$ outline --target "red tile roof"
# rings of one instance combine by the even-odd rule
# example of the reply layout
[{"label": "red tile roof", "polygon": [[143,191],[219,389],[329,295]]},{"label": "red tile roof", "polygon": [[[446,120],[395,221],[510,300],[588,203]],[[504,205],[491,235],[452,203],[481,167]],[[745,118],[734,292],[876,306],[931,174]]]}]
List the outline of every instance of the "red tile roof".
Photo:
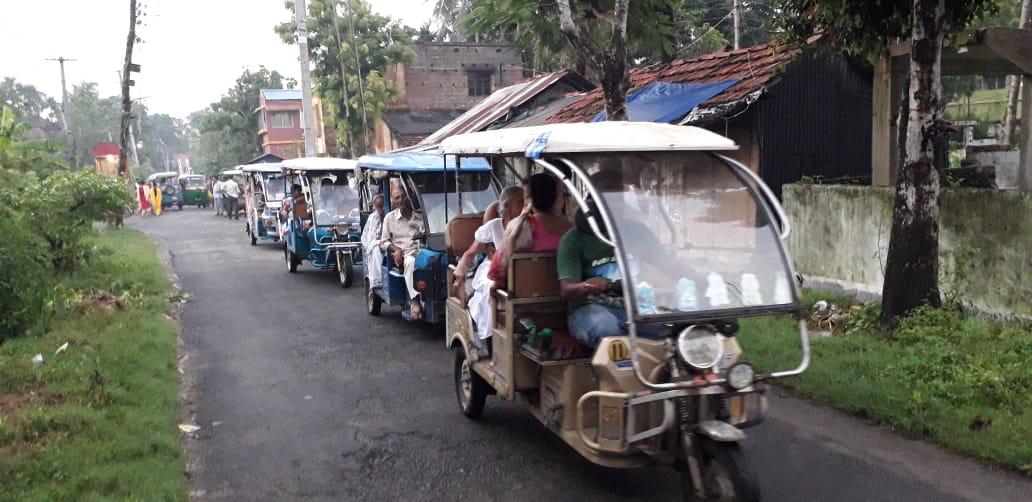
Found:
[{"label": "red tile roof", "polygon": [[[650,69],[632,69],[630,73],[631,92],[655,81],[670,83],[712,83],[736,79],[741,80],[720,94],[699,105],[703,108],[737,101],[775,82],[780,73],[778,68],[796,59],[802,50],[798,47],[772,42],[733,51],[712,53],[693,59],[679,59],[665,65]],[[567,105],[549,119],[548,123],[581,122],[589,120],[604,108],[604,100],[601,87],[585,94],[582,98]]]}]

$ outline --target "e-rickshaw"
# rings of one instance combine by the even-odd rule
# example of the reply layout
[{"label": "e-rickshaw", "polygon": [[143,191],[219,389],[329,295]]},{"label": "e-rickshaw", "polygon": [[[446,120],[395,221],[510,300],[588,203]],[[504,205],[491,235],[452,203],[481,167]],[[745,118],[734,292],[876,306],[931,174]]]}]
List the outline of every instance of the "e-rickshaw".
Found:
[{"label": "e-rickshaw", "polygon": [[341,287],[351,287],[355,266],[362,264],[361,235],[361,209],[363,201],[359,188],[359,177],[356,160],[331,158],[296,158],[282,161],[282,168],[285,198],[284,253],[288,271],[293,274],[305,259],[318,269],[337,270]]},{"label": "e-rickshaw", "polygon": [[[760,493],[755,472],[739,444],[746,438],[742,429],[761,423],[767,408],[768,381],[802,373],[809,364],[808,338],[791,260],[782,242],[789,232],[789,223],[770,189],[750,170],[725,154],[738,148],[731,140],[700,128],[653,123],[601,122],[495,130],[450,137],[441,144],[441,153],[449,157],[496,156],[553,174],[563,182],[582,214],[573,232],[583,232],[614,251],[608,261],[579,261],[584,268],[610,280],[604,299],[615,312],[625,314],[624,335],[600,338],[598,346],[570,359],[552,343],[570,332],[568,312],[583,305],[563,303],[555,253],[517,253],[510,256],[507,279],[494,296],[495,317],[489,356],[473,351],[474,327],[460,290],[448,292],[446,343],[455,352],[454,383],[461,412],[472,419],[481,415],[488,393],[510,401],[522,396],[534,416],[593,464],[621,468],[668,465],[679,469],[685,500],[759,500]],[[741,317],[791,314],[798,320],[802,361],[793,369],[760,374],[744,360],[736,335]]]},{"label": "e-rickshaw", "polygon": [[205,175],[192,174],[190,175],[184,175],[179,178],[179,182],[183,190],[183,200],[185,205],[195,206],[199,208],[206,208],[208,205],[208,192]]},{"label": "e-rickshaw", "polygon": [[173,171],[163,172],[155,173],[148,176],[148,180],[157,186],[162,193],[161,202],[162,209],[172,206],[177,206],[180,211],[184,207],[183,189],[178,182],[180,173]]},{"label": "e-rickshaw", "polygon": [[247,218],[246,231],[252,246],[257,245],[259,240],[277,242],[281,240],[281,223],[280,208],[285,195],[285,186],[282,169],[280,163],[260,163],[242,166],[241,170],[245,178],[242,190]]},{"label": "e-rickshaw", "polygon": [[[463,158],[458,164],[454,156],[447,161],[433,148],[420,150],[413,149],[381,154],[365,155],[358,160],[364,178],[364,189],[369,192],[369,201],[376,193],[384,195],[386,212],[391,210],[391,186],[398,186],[405,190],[418,218],[420,248],[416,255],[414,275],[415,289],[419,291],[423,305],[422,320],[431,324],[443,322],[445,301],[447,297],[447,269],[466,249],[458,249],[446,240],[445,229],[449,222],[457,218],[467,222],[468,226],[479,226],[484,210],[498,199],[499,185],[492,173],[491,165],[480,157]],[[381,266],[383,282],[380,286],[371,285],[367,274],[364,280],[368,314],[379,315],[383,305],[402,307],[402,318],[412,320],[408,306],[410,299],[402,270],[383,251],[381,263],[368,263],[366,267]]]}]

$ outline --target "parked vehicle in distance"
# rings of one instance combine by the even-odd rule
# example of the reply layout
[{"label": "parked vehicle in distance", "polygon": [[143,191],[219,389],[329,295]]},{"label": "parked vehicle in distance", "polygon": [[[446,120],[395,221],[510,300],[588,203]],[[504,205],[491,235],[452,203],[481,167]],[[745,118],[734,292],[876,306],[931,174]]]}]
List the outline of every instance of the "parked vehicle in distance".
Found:
[{"label": "parked vehicle in distance", "polygon": [[[462,159],[459,165],[453,156],[446,164],[435,148],[366,155],[357,160],[363,176],[363,190],[367,192],[367,201],[375,194],[383,194],[387,213],[391,210],[391,186],[397,186],[404,190],[418,218],[417,223],[420,229],[419,248],[415,259],[414,282],[422,300],[422,320],[429,323],[438,323],[444,321],[444,306],[446,298],[447,266],[466,250],[449,248],[445,239],[446,225],[455,218],[478,219],[490,204],[498,199],[499,185],[492,173],[491,166],[483,159],[474,157]],[[368,263],[367,267],[380,266],[383,284],[377,288],[371,285],[368,277],[364,280],[368,312],[372,315],[379,315],[383,305],[403,307],[402,317],[411,321],[409,293],[403,273],[385,251],[379,263]]]},{"label": "parked vehicle in distance", "polygon": [[241,170],[245,179],[244,184],[241,188],[246,212],[246,232],[252,246],[257,244],[259,240],[280,242],[282,234],[281,225],[285,219],[281,217],[280,211],[282,202],[285,196],[285,183],[281,163],[261,163],[242,166]]},{"label": "parked vehicle in distance", "polygon": [[183,197],[185,205],[195,206],[199,208],[207,208],[209,201],[206,176],[197,174],[179,176],[179,181],[183,189],[184,194]]},{"label": "parked vehicle in distance", "polygon": [[162,193],[161,202],[162,209],[173,206],[177,207],[181,211],[185,203],[183,187],[179,184],[179,173],[175,171],[169,171],[151,174],[147,179],[157,186]]},{"label": "parked vehicle in distance", "polygon": [[341,287],[351,287],[355,266],[362,264],[361,239],[361,209],[363,201],[359,186],[359,173],[356,160],[331,158],[296,158],[282,161],[282,168],[285,198],[284,254],[288,272],[295,273],[304,260],[320,270],[337,270]]},{"label": "parked vehicle in distance", "polygon": [[[532,415],[586,459],[601,466],[626,468],[668,464],[680,472],[684,500],[760,500],[756,473],[740,444],[746,439],[743,429],[763,421],[769,380],[803,373],[809,362],[808,336],[791,260],[782,242],[790,226],[776,198],[758,176],[725,154],[738,148],[730,139],[699,128],[655,123],[599,122],[495,130],[454,136],[443,141],[440,152],[450,158],[488,155],[509,165],[523,163],[560,179],[578,206],[577,225],[559,244],[560,261],[555,253],[517,253],[510,256],[506,282],[494,295],[495,314],[489,356],[473,348],[478,344],[463,292],[450,287],[447,305],[446,345],[454,351],[454,387],[461,412],[472,419],[480,416],[489,393],[510,401],[523,396]],[[796,368],[760,374],[743,359],[743,350],[736,338],[741,317],[793,314],[798,320],[802,359]],[[468,227],[449,226],[451,241],[468,241]],[[588,338],[597,348],[574,342]]]}]

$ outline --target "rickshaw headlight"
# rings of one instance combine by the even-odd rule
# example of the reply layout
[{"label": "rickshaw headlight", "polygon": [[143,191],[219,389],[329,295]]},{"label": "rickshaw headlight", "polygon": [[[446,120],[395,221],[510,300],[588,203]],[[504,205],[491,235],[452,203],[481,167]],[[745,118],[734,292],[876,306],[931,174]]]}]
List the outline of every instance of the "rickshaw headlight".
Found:
[{"label": "rickshaw headlight", "polygon": [[755,370],[750,364],[742,362],[734,365],[727,371],[726,379],[729,386],[736,390],[740,390],[749,386],[754,382],[755,376]]},{"label": "rickshaw headlight", "polygon": [[705,325],[692,325],[680,332],[677,343],[678,352],[683,361],[689,365],[698,369],[704,369],[712,367],[723,357],[724,348],[723,339],[711,328]]}]

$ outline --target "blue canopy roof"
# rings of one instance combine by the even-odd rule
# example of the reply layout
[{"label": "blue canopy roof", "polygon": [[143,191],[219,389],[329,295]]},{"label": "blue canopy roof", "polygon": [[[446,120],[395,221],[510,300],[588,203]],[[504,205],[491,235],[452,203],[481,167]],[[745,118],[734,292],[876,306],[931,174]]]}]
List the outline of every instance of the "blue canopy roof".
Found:
[{"label": "blue canopy roof", "polygon": [[[364,155],[358,159],[359,167],[363,169],[374,169],[403,172],[441,172],[444,165],[444,161],[441,155],[436,153],[416,151],[398,151],[384,153]],[[491,171],[491,166],[483,157],[466,157],[461,160],[461,172],[484,172]],[[447,156],[447,171],[455,171],[455,156]]]},{"label": "blue canopy roof", "polygon": [[[739,81],[739,79],[711,83],[677,83],[653,82],[630,94],[627,100],[628,121],[636,121],[669,123],[684,116],[697,106],[722,92]],[[593,118],[591,122],[599,122],[607,120],[607,115],[604,110]]]}]

